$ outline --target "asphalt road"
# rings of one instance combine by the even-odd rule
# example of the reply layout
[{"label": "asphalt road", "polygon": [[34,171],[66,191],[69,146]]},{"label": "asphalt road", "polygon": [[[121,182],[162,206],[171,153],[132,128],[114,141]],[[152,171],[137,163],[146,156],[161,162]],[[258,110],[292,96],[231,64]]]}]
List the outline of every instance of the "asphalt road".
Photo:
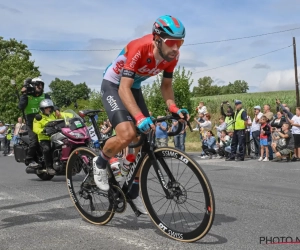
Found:
[{"label": "asphalt road", "polygon": [[268,237],[269,241],[278,241],[277,237],[290,237],[287,241],[296,241],[300,236],[299,224],[300,218],[300,166],[299,162],[291,163],[264,163],[253,160],[242,162],[226,162],[222,160],[203,160],[194,155],[195,159],[199,162],[209,177],[215,194],[216,206],[216,216],[212,229],[206,237],[195,243],[182,243],[168,238],[155,227],[147,216],[136,218],[130,207],[122,214],[116,214],[112,221],[105,226],[96,226],[88,223],[81,218],[69,197],[64,177],[56,177],[52,180],[47,182],[41,181],[34,175],[25,174],[25,165],[15,162],[13,157],[4,157],[0,155],[0,249],[73,249],[177,249],[300,249],[300,244],[276,245],[278,244],[267,245],[263,237]]}]

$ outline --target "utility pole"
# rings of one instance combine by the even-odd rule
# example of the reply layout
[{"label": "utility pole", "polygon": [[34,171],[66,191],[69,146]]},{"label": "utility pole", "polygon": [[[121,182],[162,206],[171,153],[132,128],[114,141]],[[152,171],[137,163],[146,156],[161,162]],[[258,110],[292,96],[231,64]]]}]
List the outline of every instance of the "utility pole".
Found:
[{"label": "utility pole", "polygon": [[296,48],[296,44],[295,37],[293,37],[293,47],[294,57],[294,61],[295,77],[296,93],[296,99],[297,107],[300,107],[299,94],[299,85],[298,81],[297,64]]}]

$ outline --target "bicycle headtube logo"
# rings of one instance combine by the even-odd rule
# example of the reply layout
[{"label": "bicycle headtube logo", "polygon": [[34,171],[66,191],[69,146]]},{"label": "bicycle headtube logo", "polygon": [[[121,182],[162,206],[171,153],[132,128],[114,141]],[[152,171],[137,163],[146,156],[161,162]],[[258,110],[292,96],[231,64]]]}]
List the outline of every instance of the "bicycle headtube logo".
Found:
[{"label": "bicycle headtube logo", "polygon": [[112,109],[111,111],[119,110],[119,108],[116,102],[116,101],[113,96],[107,96],[106,100],[107,100]]}]

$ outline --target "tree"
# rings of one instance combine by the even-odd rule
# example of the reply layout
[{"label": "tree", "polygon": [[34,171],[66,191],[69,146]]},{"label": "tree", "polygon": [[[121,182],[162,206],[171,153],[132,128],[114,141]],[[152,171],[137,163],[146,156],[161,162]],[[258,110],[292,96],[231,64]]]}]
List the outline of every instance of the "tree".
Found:
[{"label": "tree", "polygon": [[186,72],[184,67],[183,66],[181,73],[180,71],[180,67],[179,67],[174,71],[173,76],[173,88],[175,97],[175,101],[178,107],[181,108],[185,108],[189,110],[191,113],[192,107],[191,96],[190,87],[192,84],[193,80],[191,79],[192,75],[192,72],[188,71],[189,72]]},{"label": "tree", "polygon": [[152,112],[154,116],[160,115],[164,115],[164,109],[166,108],[166,104],[162,97],[160,87],[161,86],[162,74],[158,74],[160,75],[157,75],[156,80],[152,83],[154,84],[143,85],[142,88],[143,94],[148,110]]},{"label": "tree", "polygon": [[[189,110],[192,108],[190,88],[192,82],[191,78],[192,74],[190,71],[186,72],[184,66],[181,71],[179,66],[173,73],[173,84],[172,84],[174,92],[175,100],[176,103],[179,108],[183,107]],[[159,74],[153,84],[143,85],[142,88],[143,93],[148,110],[153,112],[154,116],[165,115],[165,108],[167,107],[165,101],[163,100],[160,88],[162,79],[162,74]]]},{"label": "tree", "polygon": [[80,83],[74,86],[72,90],[71,99],[72,102],[74,102],[79,99],[83,99],[85,100],[89,99],[91,91],[88,87],[85,82],[84,83]]},{"label": "tree", "polygon": [[198,86],[195,86],[193,89],[193,96],[208,96],[214,94],[211,92],[213,92],[211,88],[214,81],[213,81],[211,77],[207,76],[198,79]]},{"label": "tree", "polygon": [[[39,70],[30,59],[31,54],[27,48],[25,44],[14,39],[4,40],[3,37],[0,37],[0,101],[0,119],[7,123],[15,123],[17,119],[21,114],[21,112],[18,108],[18,101],[16,91],[20,93],[20,89],[22,88],[24,80],[27,78],[32,78],[40,76]],[[11,84],[11,80],[15,80],[17,86],[13,87]]]},{"label": "tree", "polygon": [[193,87],[193,96],[200,96],[198,97],[205,96],[222,95],[226,94],[245,93],[249,90],[248,83],[243,80],[238,80],[234,81],[234,83],[229,82],[229,84],[227,85],[221,86],[213,85],[214,81],[208,76],[204,76],[206,77],[200,78],[198,80],[198,86]]},{"label": "tree", "polygon": [[233,84],[235,87],[236,92],[234,93],[247,93],[247,92],[249,89],[248,83],[246,81],[242,80],[235,80]]},{"label": "tree", "polygon": [[84,83],[80,83],[76,85],[72,82],[68,80],[62,80],[58,78],[56,78],[50,83],[49,87],[51,90],[51,96],[54,100],[55,104],[61,107],[65,106],[69,106],[71,103],[75,103],[80,99],[88,100],[90,96],[91,91],[88,87],[84,81]]},{"label": "tree", "polygon": [[50,83],[49,87],[51,90],[51,97],[56,105],[60,107],[67,106],[68,106],[71,104],[73,88],[74,88],[74,83],[68,80],[60,80],[59,78],[55,78],[55,80]]}]

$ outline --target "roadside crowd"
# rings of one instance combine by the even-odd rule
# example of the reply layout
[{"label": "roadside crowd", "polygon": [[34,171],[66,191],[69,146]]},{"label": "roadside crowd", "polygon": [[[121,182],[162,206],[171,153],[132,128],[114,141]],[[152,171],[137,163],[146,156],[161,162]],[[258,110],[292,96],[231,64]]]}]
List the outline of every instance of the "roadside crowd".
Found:
[{"label": "roadside crowd", "polygon": [[300,107],[296,108],[295,113],[292,113],[289,107],[285,104],[281,104],[280,100],[276,99],[276,113],[271,112],[271,106],[268,104],[263,105],[263,109],[258,105],[254,107],[254,117],[249,117],[240,100],[235,101],[235,109],[226,101],[221,104],[218,124],[213,127],[217,132],[216,137],[214,134],[211,119],[211,115],[207,112],[207,108],[202,101],[197,108],[198,116],[194,121],[198,124],[194,130],[199,131],[200,136],[200,140],[202,147],[201,158],[212,158],[214,157],[223,158],[227,161],[244,161],[245,158],[257,159],[259,161],[281,161],[285,159],[288,161],[295,161],[299,160],[300,154]]}]

